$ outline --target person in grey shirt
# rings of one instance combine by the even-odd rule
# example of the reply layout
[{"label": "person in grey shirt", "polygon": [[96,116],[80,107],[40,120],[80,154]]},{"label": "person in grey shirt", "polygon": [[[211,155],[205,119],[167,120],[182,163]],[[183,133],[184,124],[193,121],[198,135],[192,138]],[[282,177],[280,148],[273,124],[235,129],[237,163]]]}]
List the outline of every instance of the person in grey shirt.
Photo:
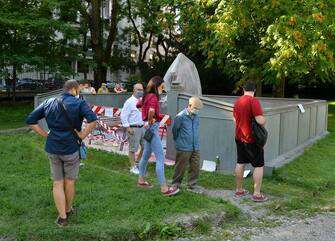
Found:
[{"label": "person in grey shirt", "polygon": [[[142,114],[140,110],[136,106],[138,102],[143,96],[143,84],[138,83],[133,86],[133,95],[125,102],[121,112],[121,120],[123,127],[127,128],[129,148],[129,152],[128,154],[130,162],[131,167],[130,172],[135,174],[139,174],[138,162],[141,158],[143,149],[144,123],[142,119]],[[141,146],[141,150],[136,161],[135,154],[138,150],[139,146]]]}]

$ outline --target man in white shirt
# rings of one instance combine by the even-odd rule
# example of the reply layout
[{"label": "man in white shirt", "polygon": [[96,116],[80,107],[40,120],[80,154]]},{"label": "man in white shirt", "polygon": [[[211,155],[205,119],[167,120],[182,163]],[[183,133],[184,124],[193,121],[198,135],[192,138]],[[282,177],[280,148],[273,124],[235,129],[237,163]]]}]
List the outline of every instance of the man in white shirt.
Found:
[{"label": "man in white shirt", "polygon": [[[133,86],[133,95],[125,102],[121,112],[121,120],[123,127],[127,128],[129,148],[129,154],[128,154],[131,166],[130,172],[135,174],[139,174],[138,166],[138,162],[141,158],[143,149],[144,123],[142,119],[142,114],[140,110],[136,106],[138,102],[143,96],[143,84],[138,83]],[[135,154],[141,144],[141,150],[137,159],[135,159]]]}]

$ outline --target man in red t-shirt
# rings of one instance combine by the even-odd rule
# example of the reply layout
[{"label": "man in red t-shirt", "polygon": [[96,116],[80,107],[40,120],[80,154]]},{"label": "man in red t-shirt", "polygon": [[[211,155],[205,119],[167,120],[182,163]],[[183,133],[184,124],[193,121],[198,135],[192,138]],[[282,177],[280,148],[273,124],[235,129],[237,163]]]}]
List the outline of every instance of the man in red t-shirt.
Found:
[{"label": "man in red t-shirt", "polygon": [[254,191],[251,199],[256,202],[263,202],[269,199],[260,192],[261,188],[264,168],[264,154],[263,147],[258,146],[252,136],[251,123],[253,118],[255,118],[256,122],[261,125],[265,125],[265,117],[264,119],[262,108],[258,99],[254,95],[256,87],[254,82],[250,81],[247,81],[244,87],[244,95],[242,96],[235,102],[233,114],[235,125],[235,138],[237,150],[237,164],[235,169],[236,183],[236,188],[235,197],[241,197],[250,193],[242,188],[243,175],[246,164],[250,163],[254,168],[253,174],[254,184]]}]

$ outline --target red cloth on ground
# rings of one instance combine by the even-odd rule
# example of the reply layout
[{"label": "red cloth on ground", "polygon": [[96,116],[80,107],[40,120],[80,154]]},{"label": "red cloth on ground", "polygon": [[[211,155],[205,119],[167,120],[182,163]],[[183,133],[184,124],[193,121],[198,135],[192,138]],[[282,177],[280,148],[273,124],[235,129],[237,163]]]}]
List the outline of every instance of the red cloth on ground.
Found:
[{"label": "red cloth on ground", "polygon": [[245,96],[241,96],[235,103],[234,106],[233,115],[235,119],[235,138],[240,141],[247,143],[253,143],[255,142],[252,136],[251,125],[252,118],[256,117],[257,116],[263,115],[262,107],[261,106],[259,101],[256,97],[252,97],[247,95],[243,95]]}]

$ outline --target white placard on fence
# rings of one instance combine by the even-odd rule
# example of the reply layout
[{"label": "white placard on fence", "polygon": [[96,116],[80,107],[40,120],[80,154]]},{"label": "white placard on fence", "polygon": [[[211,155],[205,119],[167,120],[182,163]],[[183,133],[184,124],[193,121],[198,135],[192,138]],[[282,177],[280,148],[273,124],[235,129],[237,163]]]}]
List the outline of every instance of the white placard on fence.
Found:
[{"label": "white placard on fence", "polygon": [[305,110],[302,104],[297,104],[298,107],[301,113],[305,113]]},{"label": "white placard on fence", "polygon": [[106,107],[105,110],[105,116],[109,117],[113,117],[113,108],[109,107]]}]

